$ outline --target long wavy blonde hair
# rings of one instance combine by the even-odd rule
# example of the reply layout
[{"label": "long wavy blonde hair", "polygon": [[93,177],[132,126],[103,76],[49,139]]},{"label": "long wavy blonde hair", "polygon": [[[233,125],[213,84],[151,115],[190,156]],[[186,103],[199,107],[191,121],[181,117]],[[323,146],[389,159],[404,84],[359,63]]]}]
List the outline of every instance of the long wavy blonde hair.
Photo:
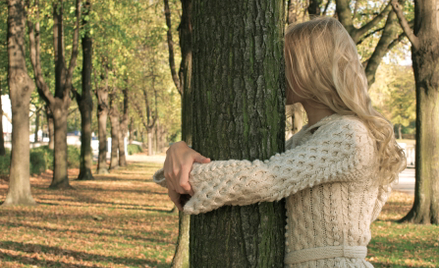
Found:
[{"label": "long wavy blonde hair", "polygon": [[391,184],[406,165],[406,158],[403,151],[396,143],[391,123],[373,108],[367,91],[368,87],[365,73],[357,52],[355,44],[341,23],[335,19],[322,17],[302,23],[288,26],[285,37],[286,78],[289,90],[293,90],[295,94],[305,99],[309,99],[326,106],[336,113],[342,115],[355,115],[363,121],[375,139],[378,153],[379,170],[382,184]]}]

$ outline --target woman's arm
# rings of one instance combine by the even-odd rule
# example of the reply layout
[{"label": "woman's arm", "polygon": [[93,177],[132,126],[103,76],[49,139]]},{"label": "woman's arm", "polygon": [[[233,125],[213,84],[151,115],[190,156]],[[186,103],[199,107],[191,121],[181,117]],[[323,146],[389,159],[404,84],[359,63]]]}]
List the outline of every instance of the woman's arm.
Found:
[{"label": "woman's arm", "polygon": [[170,147],[166,153],[167,154],[163,168],[156,172],[153,177],[154,182],[164,187],[168,188],[168,194],[170,198],[181,211],[184,204],[187,200],[187,195],[194,195],[189,181],[189,174],[192,168],[193,163],[209,163],[210,159],[205,157],[193,150],[184,142],[177,142]]},{"label": "woman's arm", "polygon": [[332,122],[320,127],[306,143],[284,153],[276,155],[265,161],[256,160],[252,162],[244,160],[214,161],[209,164],[199,165],[195,164],[191,173],[189,181],[195,193],[183,208],[186,213],[195,214],[211,211],[224,205],[247,205],[253,203],[278,200],[291,195],[303,189],[327,182],[353,180],[360,178],[366,167],[375,164],[375,154],[374,143],[363,123],[355,119],[346,119]]}]

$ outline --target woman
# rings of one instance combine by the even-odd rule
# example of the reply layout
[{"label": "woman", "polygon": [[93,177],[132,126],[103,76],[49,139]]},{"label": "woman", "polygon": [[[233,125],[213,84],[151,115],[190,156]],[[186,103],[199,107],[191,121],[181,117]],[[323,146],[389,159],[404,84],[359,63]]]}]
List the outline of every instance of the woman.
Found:
[{"label": "woman", "polygon": [[[367,247],[371,237],[370,223],[376,219],[390,192],[392,184],[405,166],[405,156],[395,141],[391,124],[373,109],[367,91],[367,81],[354,44],[348,33],[337,20],[330,18],[320,18],[289,27],[285,36],[285,46],[287,93],[287,104],[301,102],[308,116],[308,125],[286,142],[286,153],[278,154],[265,161],[211,161],[191,149],[181,142],[174,145],[168,150],[164,168],[154,175],[154,180],[169,189],[169,195],[176,205],[186,213],[195,214],[207,212],[225,205],[243,205],[286,198],[287,224],[285,228],[286,244],[285,267],[373,267],[366,261]],[[191,198],[184,204],[181,194],[190,194]]]}]

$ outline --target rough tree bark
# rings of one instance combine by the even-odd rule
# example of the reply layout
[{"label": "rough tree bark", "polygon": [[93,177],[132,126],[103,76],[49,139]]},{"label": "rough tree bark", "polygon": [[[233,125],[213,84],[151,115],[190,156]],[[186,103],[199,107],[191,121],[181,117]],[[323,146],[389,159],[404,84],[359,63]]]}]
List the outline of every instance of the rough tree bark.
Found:
[{"label": "rough tree bark", "polygon": [[[37,18],[35,25],[30,21],[28,21],[29,35],[31,50],[30,56],[34,72],[35,79],[40,96],[44,99],[52,111],[54,127],[54,170],[52,182],[50,188],[60,189],[65,188],[71,188],[69,182],[67,170],[68,166],[67,161],[67,122],[68,110],[71,101],[69,92],[70,93],[72,89],[72,79],[78,53],[79,26],[81,14],[81,0],[76,0],[75,9],[75,29],[73,35],[72,52],[68,69],[66,65],[63,17],[63,0],[59,0],[53,3],[53,15],[54,23],[53,28],[55,63],[55,94],[52,95],[42,73],[42,68],[40,60],[40,45],[39,22]],[[34,2],[38,10],[38,0]],[[37,16],[39,16],[39,12],[37,10]]]},{"label": "rough tree bark", "polygon": [[[284,150],[285,111],[284,106],[284,60],[283,55],[284,1],[229,0],[219,1],[194,0],[192,16],[193,34],[193,63],[192,84],[194,116],[193,135],[193,148],[202,154],[215,160],[230,159],[267,159],[273,154]],[[283,267],[284,257],[285,210],[283,202],[265,203],[242,207],[227,206],[208,213],[191,217],[190,236],[190,267]]]},{"label": "rough tree bark", "polygon": [[400,24],[412,45],[412,57],[416,86],[416,103],[417,107],[416,130],[416,171],[415,198],[413,206],[410,212],[400,221],[424,224],[439,224],[439,120],[436,118],[439,113],[439,2],[436,0],[415,0],[415,10],[414,31],[411,30],[408,22],[404,16],[401,7],[397,1],[393,0],[392,5],[398,17]]},{"label": "rough tree bark", "polygon": [[108,101],[108,68],[107,64],[106,59],[103,59],[102,66],[102,73],[100,77],[102,81],[101,85],[97,85],[95,93],[97,98],[97,110],[98,126],[99,148],[99,153],[97,167],[97,174],[108,174],[107,161],[106,163],[108,149],[107,148],[107,124],[109,108]]},{"label": "rough tree bark", "polygon": [[12,132],[12,143],[11,162],[8,193],[2,206],[15,205],[32,205],[36,204],[31,194],[30,182],[29,151],[29,112],[30,96],[35,87],[34,83],[28,74],[26,66],[25,55],[26,55],[24,35],[25,36],[26,15],[24,6],[22,0],[8,0],[8,31],[7,35],[8,53],[8,77],[9,93],[11,102],[13,131]]},{"label": "rough tree bark", "polygon": [[[192,27],[191,20],[192,0],[181,0],[182,8],[182,12],[181,21],[178,29],[179,31],[181,55],[182,59],[180,65],[180,69],[178,73],[178,79],[176,79],[176,72],[175,68],[172,35],[171,13],[169,7],[168,0],[164,0],[166,22],[168,29],[167,33],[171,73],[176,87],[181,96],[182,113],[181,114],[182,138],[188,145],[192,145],[192,124],[191,83],[192,61]],[[171,266],[173,268],[185,268],[189,267],[189,240],[190,216],[179,211],[179,234],[175,251]]]},{"label": "rough tree bark", "polygon": [[[87,21],[83,19],[82,22],[82,28],[86,30],[82,38],[83,59],[82,74],[82,93],[80,94],[74,90],[76,99],[81,115],[81,148],[80,169],[80,173],[77,180],[90,180],[94,179],[91,171],[92,165],[92,150],[91,145],[92,133],[91,129],[92,123],[92,118],[93,102],[91,94],[91,84],[92,62],[92,39],[90,34],[90,30],[87,25]],[[85,10],[84,14],[86,17],[90,13],[91,5],[91,0],[87,0],[84,5]]]}]

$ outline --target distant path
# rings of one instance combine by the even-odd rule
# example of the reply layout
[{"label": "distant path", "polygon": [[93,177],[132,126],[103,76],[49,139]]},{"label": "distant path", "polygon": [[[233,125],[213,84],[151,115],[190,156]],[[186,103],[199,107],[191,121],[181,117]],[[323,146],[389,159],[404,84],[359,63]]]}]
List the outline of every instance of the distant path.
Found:
[{"label": "distant path", "polygon": [[163,164],[165,160],[166,156],[165,154],[149,156],[145,154],[136,154],[134,155],[128,155],[126,156],[126,160],[132,162],[146,162],[161,163]]},{"label": "distant path", "polygon": [[395,184],[394,190],[406,193],[412,195],[414,195],[415,183],[415,169],[413,168],[407,168],[402,172],[400,174],[399,178],[399,182],[396,186]]},{"label": "distant path", "polygon": [[[399,180],[399,184],[395,185],[394,190],[406,193],[414,196],[415,182],[415,168],[407,168],[402,172],[400,173]],[[127,161],[134,162],[148,162],[159,163],[163,164],[165,160],[166,155],[164,154],[159,155],[149,156],[145,154],[137,154],[133,155],[127,155]]]}]

